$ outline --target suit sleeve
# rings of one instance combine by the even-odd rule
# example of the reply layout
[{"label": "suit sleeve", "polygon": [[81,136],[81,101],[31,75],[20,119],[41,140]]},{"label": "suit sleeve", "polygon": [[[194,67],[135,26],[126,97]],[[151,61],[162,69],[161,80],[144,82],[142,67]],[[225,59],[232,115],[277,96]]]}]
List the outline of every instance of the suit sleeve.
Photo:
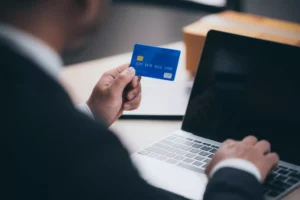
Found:
[{"label": "suit sleeve", "polygon": [[[18,167],[17,176],[18,188],[17,199],[48,199],[63,200],[67,199],[80,200],[115,200],[119,199],[130,200],[136,199],[145,200],[178,200],[183,199],[176,195],[154,187],[146,183],[139,175],[132,163],[128,153],[116,136],[108,130],[103,124],[97,123],[75,109],[67,97],[63,98],[63,94],[56,98],[52,98],[52,102],[48,104],[44,103],[51,97],[39,95],[39,100],[21,98],[26,104],[26,106],[20,105],[17,109],[25,113],[30,113],[30,117],[24,117],[20,114],[17,115],[16,148],[13,149]],[[36,96],[34,92],[27,90],[25,95]]]},{"label": "suit sleeve", "polygon": [[209,182],[207,186],[206,191],[204,195],[204,200],[223,200],[227,199],[234,200],[262,200],[264,199],[262,190],[262,186],[255,177],[251,174],[247,172],[240,170],[232,168],[222,168],[215,173]]}]

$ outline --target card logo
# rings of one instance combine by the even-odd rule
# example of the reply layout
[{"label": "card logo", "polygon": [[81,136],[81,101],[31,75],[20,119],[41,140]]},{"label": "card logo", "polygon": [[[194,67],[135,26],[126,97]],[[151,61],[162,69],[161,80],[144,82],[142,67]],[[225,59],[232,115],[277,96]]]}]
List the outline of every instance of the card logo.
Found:
[{"label": "card logo", "polygon": [[163,77],[167,79],[171,79],[172,77],[172,73],[164,73],[164,76]]}]

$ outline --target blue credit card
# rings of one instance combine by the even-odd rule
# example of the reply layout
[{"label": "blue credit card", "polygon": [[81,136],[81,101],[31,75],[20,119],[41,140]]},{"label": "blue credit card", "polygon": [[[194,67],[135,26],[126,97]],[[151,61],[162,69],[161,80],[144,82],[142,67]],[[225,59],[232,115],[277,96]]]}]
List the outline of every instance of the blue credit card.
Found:
[{"label": "blue credit card", "polygon": [[180,54],[181,52],[178,50],[169,49],[151,46],[136,44],[134,47],[132,58],[130,65],[135,68],[137,76],[142,76],[173,81],[174,81],[178,65]]}]

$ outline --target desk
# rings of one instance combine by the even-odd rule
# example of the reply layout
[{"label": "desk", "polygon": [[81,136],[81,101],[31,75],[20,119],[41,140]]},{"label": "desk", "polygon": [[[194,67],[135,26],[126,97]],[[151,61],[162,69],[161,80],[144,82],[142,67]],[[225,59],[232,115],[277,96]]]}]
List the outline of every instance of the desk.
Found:
[{"label": "desk", "polygon": [[[65,68],[62,73],[60,79],[62,84],[69,93],[75,104],[85,102],[89,96],[94,86],[102,74],[106,71],[121,64],[129,63],[131,58],[131,52],[119,55],[113,56],[101,59],[80,64],[73,65],[72,67]],[[181,121],[155,120],[119,120],[110,127],[115,132],[129,152],[132,153],[169,134],[176,130],[180,129],[181,125]],[[179,63],[177,75],[175,81],[178,82],[184,82],[191,79],[191,78],[184,68],[185,64],[185,50],[183,42],[178,42],[163,46],[165,47],[183,50]],[[300,188],[294,192],[287,196],[285,200],[300,200]]]}]

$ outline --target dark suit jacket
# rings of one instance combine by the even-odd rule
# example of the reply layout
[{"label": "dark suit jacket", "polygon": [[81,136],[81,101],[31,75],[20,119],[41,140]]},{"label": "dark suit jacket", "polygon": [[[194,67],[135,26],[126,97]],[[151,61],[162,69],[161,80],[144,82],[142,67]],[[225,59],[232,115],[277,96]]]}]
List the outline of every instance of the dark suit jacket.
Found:
[{"label": "dark suit jacket", "polygon": [[[78,199],[90,200],[95,199],[134,199],[143,200],[182,199],[177,196],[151,186],[142,180],[131,162],[128,153],[114,134],[109,131],[105,125],[93,121],[75,109],[68,95],[59,84],[45,73],[33,62],[17,53],[7,45],[0,41],[0,79],[2,116],[1,139],[1,193],[0,199],[11,199],[40,200],[51,199],[55,200]],[[261,187],[257,180],[250,174],[238,170],[226,168],[218,171],[208,185],[204,200],[245,199],[263,199]]]}]

